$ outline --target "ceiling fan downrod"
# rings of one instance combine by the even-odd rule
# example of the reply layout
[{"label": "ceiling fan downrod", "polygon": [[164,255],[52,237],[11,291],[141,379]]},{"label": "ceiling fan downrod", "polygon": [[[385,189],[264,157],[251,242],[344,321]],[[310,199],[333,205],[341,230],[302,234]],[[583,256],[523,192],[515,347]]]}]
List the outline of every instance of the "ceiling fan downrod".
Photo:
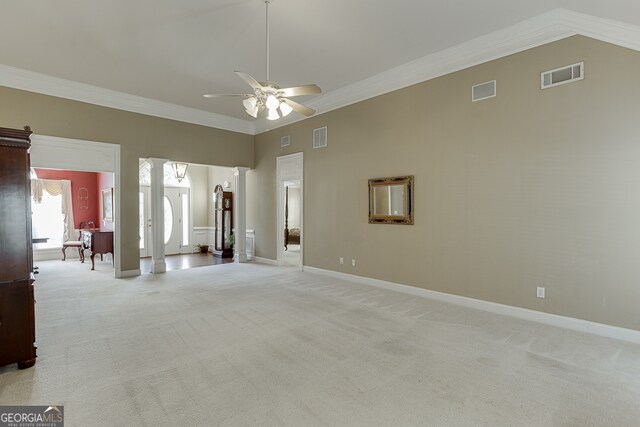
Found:
[{"label": "ceiling fan downrod", "polygon": [[253,90],[253,94],[208,94],[202,95],[207,98],[228,97],[240,97],[244,98],[242,102],[248,115],[252,117],[256,118],[260,112],[267,110],[267,120],[274,120],[286,116],[294,111],[306,116],[310,116],[315,114],[315,110],[298,103],[290,99],[292,97],[321,93],[321,88],[314,84],[283,88],[270,80],[269,67],[270,69],[270,39],[269,6],[274,0],[264,0],[265,6],[265,29],[266,35],[265,39],[266,49],[266,81],[259,82],[249,75],[239,71],[235,71],[236,75],[246,82]]},{"label": "ceiling fan downrod", "polygon": [[270,81],[269,74],[269,69],[270,63],[269,65],[270,47],[270,42],[269,19],[269,5],[272,0],[265,0],[266,10],[266,37],[265,36],[266,44],[266,81],[268,82]]}]

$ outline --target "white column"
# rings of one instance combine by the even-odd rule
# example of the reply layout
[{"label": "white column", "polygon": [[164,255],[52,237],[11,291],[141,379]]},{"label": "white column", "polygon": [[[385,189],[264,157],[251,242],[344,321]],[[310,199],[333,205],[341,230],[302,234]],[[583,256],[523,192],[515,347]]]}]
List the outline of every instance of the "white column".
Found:
[{"label": "white column", "polygon": [[235,193],[233,209],[234,209],[234,223],[235,235],[234,258],[235,262],[242,263],[247,262],[246,243],[246,172],[251,168],[241,167],[235,167],[233,170],[235,178]]},{"label": "white column", "polygon": [[151,273],[157,274],[166,272],[164,233],[164,165],[168,159],[148,158],[151,165],[151,214],[152,252]]}]

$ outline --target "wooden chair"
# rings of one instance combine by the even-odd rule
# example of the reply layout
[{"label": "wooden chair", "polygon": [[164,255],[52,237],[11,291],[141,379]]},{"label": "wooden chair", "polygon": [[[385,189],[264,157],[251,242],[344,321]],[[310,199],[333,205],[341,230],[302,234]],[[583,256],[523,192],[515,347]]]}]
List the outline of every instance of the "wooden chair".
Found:
[{"label": "wooden chair", "polygon": [[77,248],[79,255],[80,261],[84,264],[84,252],[82,246],[82,236],[83,230],[95,230],[95,225],[93,221],[85,221],[80,223],[79,231],[78,240],[69,240],[64,242],[62,247],[63,259],[61,260],[66,261],[66,249],[70,247]]}]

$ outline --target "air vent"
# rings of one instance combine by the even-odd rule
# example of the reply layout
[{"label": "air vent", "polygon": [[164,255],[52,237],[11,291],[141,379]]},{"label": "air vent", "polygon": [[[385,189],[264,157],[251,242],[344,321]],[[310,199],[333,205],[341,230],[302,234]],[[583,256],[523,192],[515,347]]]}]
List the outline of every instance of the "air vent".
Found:
[{"label": "air vent", "polygon": [[290,137],[288,134],[287,136],[283,136],[281,139],[281,147],[286,147],[290,145]]},{"label": "air vent", "polygon": [[314,129],[313,134],[313,148],[322,148],[327,146],[327,128],[325,125],[325,127]]},{"label": "air vent", "polygon": [[582,62],[541,73],[541,88],[544,89],[584,79],[584,63]]},{"label": "air vent", "polygon": [[496,80],[491,81],[480,84],[474,85],[472,88],[472,100],[473,102],[491,98],[496,96]]}]

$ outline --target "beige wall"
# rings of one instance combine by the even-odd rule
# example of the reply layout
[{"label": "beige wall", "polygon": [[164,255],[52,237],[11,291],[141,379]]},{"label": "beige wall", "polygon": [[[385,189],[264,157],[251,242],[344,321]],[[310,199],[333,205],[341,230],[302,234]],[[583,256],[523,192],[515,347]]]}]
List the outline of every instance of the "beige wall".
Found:
[{"label": "beige wall", "polygon": [[[275,157],[304,151],[305,265],[384,280],[640,330],[640,271],[637,267],[640,250],[640,53],[581,37],[574,37],[455,73],[289,125],[257,136],[255,150],[257,179],[256,200],[260,215],[256,218],[257,256],[276,259]],[[367,223],[367,178],[415,174],[415,226],[375,225]],[[586,80],[541,91],[540,72],[584,60]],[[497,79],[498,97],[477,103],[470,102],[471,85]],[[311,149],[313,128],[327,125],[328,149]],[[358,266],[339,265],[338,257],[355,258]],[[291,147],[280,148],[279,142],[282,135],[291,135]],[[546,286],[546,299],[536,299],[536,286]]]},{"label": "beige wall", "polygon": [[255,230],[258,225],[258,220],[262,206],[259,205],[258,198],[258,175],[255,170],[247,170],[246,195],[247,213],[246,222],[247,230]]},{"label": "beige wall", "polygon": [[[201,225],[196,224],[196,226],[206,226],[215,227],[214,214],[213,195],[216,185],[221,185],[226,181],[230,182],[230,187],[224,191],[230,191],[235,194],[235,177],[233,172],[233,168],[216,166],[198,166],[206,171],[206,175],[205,179],[206,187],[206,194],[199,197],[207,197],[201,201],[205,202],[204,211],[205,218]],[[246,185],[247,195],[247,220],[246,218],[247,229],[253,229],[255,222],[255,194],[257,185],[255,172],[251,170],[247,172],[247,181]]]},{"label": "beige wall", "polygon": [[138,180],[139,158],[157,157],[194,163],[216,164],[223,166],[253,166],[253,154],[254,140],[253,136],[128,112],[24,91],[0,87],[0,127],[16,128],[29,125],[36,134],[121,144],[121,205],[122,271],[139,269],[138,242]]},{"label": "beige wall", "polygon": [[208,226],[208,166],[204,166],[191,164],[188,167],[188,171],[191,181],[191,187],[190,191],[193,203],[192,202],[193,214],[193,227],[204,227]]},{"label": "beige wall", "polygon": [[[224,190],[229,191],[235,194],[235,180],[233,168],[217,166],[189,165],[189,171],[193,180],[197,180],[197,188],[194,192],[194,226],[198,227],[203,226],[214,227],[213,202],[213,195],[216,185],[221,185],[227,180],[230,184],[230,188]],[[255,172],[251,170],[247,172],[247,229],[253,229],[255,222],[254,216],[255,210],[255,202],[254,200],[257,182]]]}]

